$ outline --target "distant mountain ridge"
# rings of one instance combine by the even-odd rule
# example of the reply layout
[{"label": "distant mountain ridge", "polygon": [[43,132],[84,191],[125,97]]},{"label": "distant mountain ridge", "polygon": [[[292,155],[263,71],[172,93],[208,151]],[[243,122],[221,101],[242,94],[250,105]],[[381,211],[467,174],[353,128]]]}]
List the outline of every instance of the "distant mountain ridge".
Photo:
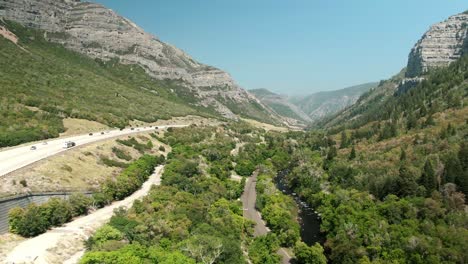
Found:
[{"label": "distant mountain ridge", "polygon": [[73,0],[0,0],[0,18],[17,22],[24,26],[45,31],[44,38],[52,42],[62,44],[67,48],[97,59],[105,61],[116,60],[123,64],[136,64],[140,66],[152,77],[161,80],[172,80],[176,81],[186,88],[185,93],[190,93],[196,100],[195,105],[212,108],[226,118],[235,119],[240,116],[278,123],[278,120],[267,107],[263,106],[256,98],[238,86],[228,73],[213,67],[199,63],[181,50],[161,41],[156,37],[144,31],[131,21],[98,4]]},{"label": "distant mountain ridge", "polygon": [[288,124],[298,126],[304,126],[312,120],[300,109],[297,106],[290,102],[288,96],[284,95],[280,95],[272,92],[264,88],[254,89],[248,91],[255,96],[264,104],[268,106],[285,120]]},{"label": "distant mountain ridge", "polygon": [[338,90],[318,92],[305,96],[289,96],[276,94],[266,89],[260,89],[248,90],[253,94],[261,101],[270,107],[278,114],[287,118],[289,122],[297,121],[301,124],[308,124],[317,122],[355,103],[360,96],[364,93],[378,85],[378,83],[372,82],[359,85],[353,86]]},{"label": "distant mountain ridge", "polygon": [[371,82],[369,83],[361,84],[337,90],[318,92],[305,97],[298,96],[294,96],[289,99],[289,101],[297,106],[305,113],[309,116],[311,120],[315,122],[319,120],[335,113],[355,103],[362,94],[377,86],[379,84],[375,82]]}]

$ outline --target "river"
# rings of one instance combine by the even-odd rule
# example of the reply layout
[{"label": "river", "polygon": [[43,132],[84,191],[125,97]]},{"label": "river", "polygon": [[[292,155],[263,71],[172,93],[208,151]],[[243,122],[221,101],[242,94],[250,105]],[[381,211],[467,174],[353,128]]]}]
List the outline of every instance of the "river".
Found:
[{"label": "river", "polygon": [[325,235],[320,232],[320,226],[321,222],[320,217],[317,213],[297,196],[287,185],[285,178],[287,171],[282,171],[284,172],[279,172],[276,178],[276,184],[277,188],[285,194],[291,195],[294,199],[299,209],[298,215],[299,221],[301,228],[300,233],[302,241],[308,245],[311,246],[317,243],[323,244],[325,241]]}]

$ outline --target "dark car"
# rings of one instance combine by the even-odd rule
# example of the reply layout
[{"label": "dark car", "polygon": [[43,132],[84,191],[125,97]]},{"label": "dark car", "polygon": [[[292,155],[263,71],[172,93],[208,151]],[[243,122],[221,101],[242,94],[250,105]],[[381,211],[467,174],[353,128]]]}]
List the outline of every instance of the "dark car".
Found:
[{"label": "dark car", "polygon": [[101,131],[101,135],[104,135],[106,133],[102,132]]},{"label": "dark car", "polygon": [[94,133],[89,133],[89,136],[92,136],[93,134]]},{"label": "dark car", "polygon": [[36,146],[32,146],[31,145],[30,150],[36,150],[38,148]]},{"label": "dark car", "polygon": [[132,130],[134,130],[133,126],[131,129]]}]

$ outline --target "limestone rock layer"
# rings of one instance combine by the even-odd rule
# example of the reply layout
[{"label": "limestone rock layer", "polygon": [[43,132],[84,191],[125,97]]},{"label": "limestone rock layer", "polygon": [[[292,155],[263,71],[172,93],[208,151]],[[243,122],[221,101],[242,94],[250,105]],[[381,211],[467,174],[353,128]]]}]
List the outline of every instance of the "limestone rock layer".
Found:
[{"label": "limestone rock layer", "polygon": [[468,12],[466,12],[461,14],[455,15],[442,22],[432,25],[429,29],[415,45],[412,49],[409,56],[407,68],[407,77],[414,77],[420,75],[430,69],[436,67],[446,66],[459,58],[467,47],[468,41]]}]

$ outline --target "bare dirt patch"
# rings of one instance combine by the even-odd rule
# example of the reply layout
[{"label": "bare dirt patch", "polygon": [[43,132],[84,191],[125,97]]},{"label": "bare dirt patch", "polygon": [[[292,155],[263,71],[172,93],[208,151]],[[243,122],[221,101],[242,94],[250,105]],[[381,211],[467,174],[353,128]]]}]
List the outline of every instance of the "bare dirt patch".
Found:
[{"label": "bare dirt patch", "polygon": [[0,260],[4,260],[6,257],[7,253],[11,251],[14,248],[20,243],[26,239],[20,236],[8,233],[6,234],[0,235]]},{"label": "bare dirt patch", "polygon": [[147,123],[142,121],[136,120],[129,122],[133,126],[140,126],[157,125],[155,126],[162,125],[188,125],[192,124],[199,125],[205,125],[216,126],[221,124],[224,122],[218,121],[220,120],[210,118],[206,118],[198,116],[188,115],[189,116],[179,117],[174,117],[170,119],[166,120],[159,120],[156,122],[151,123]]},{"label": "bare dirt patch", "polygon": [[15,44],[19,43],[18,42],[18,37],[13,33],[6,28],[2,26],[0,26],[0,35],[9,40]]},{"label": "bare dirt patch", "polygon": [[284,127],[280,127],[265,123],[260,122],[255,120],[250,119],[240,118],[244,121],[258,128],[260,128],[264,129],[268,131],[273,130],[271,131],[286,132],[288,131],[288,128]]},{"label": "bare dirt patch", "polygon": [[63,123],[66,130],[65,132],[60,135],[62,136],[66,136],[83,134],[91,132],[103,131],[109,129],[109,127],[101,123],[93,121],[91,121],[83,119],[69,118],[65,118],[64,120],[63,118]]}]

